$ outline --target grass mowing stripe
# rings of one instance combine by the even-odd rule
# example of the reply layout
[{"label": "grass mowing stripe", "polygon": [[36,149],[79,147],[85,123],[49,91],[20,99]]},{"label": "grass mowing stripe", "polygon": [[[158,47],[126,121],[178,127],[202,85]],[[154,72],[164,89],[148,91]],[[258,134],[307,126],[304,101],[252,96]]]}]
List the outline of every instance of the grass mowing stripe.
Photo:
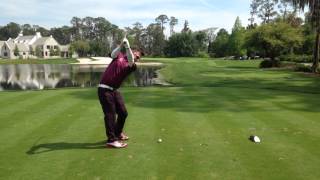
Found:
[{"label": "grass mowing stripe", "polygon": [[[34,106],[29,106],[33,109],[39,112],[35,112],[29,113],[23,116],[18,116],[14,119],[16,123],[15,123],[13,127],[9,127],[1,130],[2,137],[1,135],[0,139],[1,141],[5,141],[9,139],[11,140],[2,146],[2,148],[9,146],[20,138],[24,138],[26,136],[25,135],[38,128],[43,124],[45,124],[57,115],[58,115],[62,112],[67,108],[69,104],[68,103],[70,102],[58,101],[54,101],[54,103],[48,103],[46,100],[61,98],[59,96],[63,97],[62,93],[57,95],[49,96],[49,98],[47,99],[43,99],[37,103],[34,104]],[[74,104],[70,104],[71,106]],[[18,137],[17,132],[19,135]]]},{"label": "grass mowing stripe", "polygon": [[[154,157],[156,157],[156,151],[158,147],[157,141],[158,135],[159,130],[157,126],[158,116],[158,111],[155,109],[134,106],[134,104],[138,102],[142,103],[145,101],[144,97],[149,95],[153,93],[154,88],[125,88],[123,94],[127,103],[129,112],[128,121],[125,129],[131,138],[129,142],[129,150],[127,155],[129,163],[127,164],[133,167],[140,167],[132,174],[132,178],[137,179],[152,179],[156,178],[156,174],[158,167],[155,161]],[[128,176],[123,176],[123,178],[128,178]],[[114,177],[116,178],[116,173]]]},{"label": "grass mowing stripe", "polygon": [[[85,155],[93,152],[89,149],[80,149],[86,147],[77,144],[80,143],[93,143],[97,141],[96,139],[89,140],[90,136],[89,135],[93,133],[98,125],[95,123],[89,123],[88,120],[89,120],[85,113],[77,113],[72,116],[73,120],[66,118],[68,122],[61,121],[56,124],[52,124],[49,126],[56,126],[52,133],[52,136],[48,136],[42,139],[37,143],[41,148],[37,150],[42,153],[31,155],[31,158],[37,159],[41,162],[39,165],[38,161],[34,161],[37,167],[31,167],[27,165],[23,166],[21,172],[47,172],[40,175],[35,174],[31,174],[32,176],[36,176],[40,179],[45,178],[47,174],[55,174],[57,178],[59,177],[63,177],[68,170],[69,172],[69,167],[72,166],[79,167],[79,162],[83,161]],[[78,104],[77,104],[65,110],[69,113],[76,113]],[[96,112],[96,107],[91,107],[86,109],[86,113],[94,117],[92,111]],[[41,129],[34,134],[42,134]],[[45,160],[50,161],[50,164],[45,164]],[[103,144],[99,145],[99,147],[104,148]],[[77,159],[78,163],[74,162],[75,159]],[[46,153],[46,148],[50,148],[48,150]],[[26,176],[22,174],[21,177]],[[50,169],[49,171],[46,169]]]},{"label": "grass mowing stripe", "polygon": [[[193,142],[188,138],[186,131],[189,132],[189,129],[183,129],[185,120],[184,117],[180,116],[174,109],[175,108],[171,108],[169,103],[166,109],[159,109],[156,111],[157,121],[156,120],[157,133],[163,141],[162,143],[158,143],[158,147],[156,150],[156,162],[158,167],[157,170],[157,177],[161,179],[174,179],[181,178],[185,177],[188,172],[185,172],[185,169],[190,169],[192,166],[192,162],[196,161],[196,157],[193,156],[192,149]],[[164,93],[168,94],[172,95],[165,98],[169,101],[174,101],[176,94],[177,89],[171,89],[164,92]],[[193,178],[192,174],[189,178]],[[195,167],[192,169],[195,170]]]},{"label": "grass mowing stripe", "polygon": [[[193,162],[190,163],[189,171],[184,174],[184,178],[188,179],[189,177],[193,177],[190,179],[227,179],[231,174],[238,177],[243,177],[248,172],[244,171],[237,171],[237,166],[234,165],[240,162],[234,162],[234,157],[233,153],[225,142],[224,134],[220,134],[215,128],[215,126],[208,126],[208,121],[211,121],[214,117],[209,116],[205,113],[193,113],[179,112],[177,113],[183,117],[185,126],[181,126],[182,129],[188,130],[192,129],[194,131],[184,132],[185,136],[189,139],[191,147],[189,151],[194,157]],[[223,173],[223,171],[228,171],[228,174]],[[181,171],[182,174],[185,168],[182,168]]]},{"label": "grass mowing stripe", "polygon": [[0,105],[1,109],[7,107],[9,105],[14,104],[19,102],[21,101],[14,101],[14,99],[26,100],[24,99],[26,98],[20,98],[22,97],[26,97],[30,95],[31,93],[32,95],[32,91],[20,92],[16,91],[10,92],[3,91],[2,93],[0,90]]},{"label": "grass mowing stripe", "polygon": [[[15,156],[16,161],[21,163],[21,159],[26,159],[30,161],[33,158],[25,154],[28,149],[31,148],[32,144],[34,144],[34,141],[38,139],[45,131],[48,136],[52,130],[50,127],[54,125],[59,124],[59,122],[53,121],[55,119],[63,119],[63,117],[68,113],[64,113],[70,111],[71,108],[75,112],[76,112],[78,108],[77,107],[78,103],[79,102],[75,101],[74,102],[69,104],[65,104],[64,108],[57,112],[61,112],[54,115],[49,117],[48,118],[46,122],[47,123],[42,124],[36,128],[33,129],[31,133],[30,131],[27,136],[26,134],[23,139],[20,140],[17,147],[13,148],[18,150],[18,156]],[[60,127],[63,128],[67,128],[70,126],[67,124],[73,124],[77,122],[71,121],[61,121],[60,123],[61,123]],[[20,174],[18,173],[14,174],[14,177],[21,177],[19,178],[26,176],[22,173],[29,173],[33,171],[31,169],[27,171],[20,171],[18,172],[23,172]],[[32,168],[29,163],[27,164],[20,164],[21,168],[26,167],[30,167]],[[38,167],[42,167],[46,165],[42,163],[42,166],[35,166]],[[22,152],[19,151],[21,151],[21,147],[25,147]],[[47,165],[52,165],[54,161],[50,161],[52,162]],[[49,159],[45,159],[41,162],[45,162]],[[60,164],[56,167],[61,167]],[[57,131],[54,128],[53,131]],[[57,134],[61,134],[58,131]],[[48,137],[44,137],[45,140]],[[23,153],[25,155],[23,155],[19,153]],[[36,164],[37,162],[38,161],[34,162]],[[80,113],[79,116],[81,116]],[[43,141],[43,139],[40,140]],[[35,176],[34,173],[33,176]]]},{"label": "grass mowing stripe", "polygon": [[[15,112],[17,110],[21,110],[23,109],[19,106],[23,105],[23,107],[27,107],[29,105],[33,105],[31,104],[37,103],[38,98],[40,98],[39,100],[43,98],[43,93],[39,93],[27,92],[26,93],[22,92],[16,92],[14,93],[18,95],[9,99],[11,100],[2,100],[1,98],[1,102],[3,103],[1,106],[0,112],[1,118],[5,119],[4,116],[9,114],[9,116],[11,112]],[[18,108],[20,109],[17,109]]]},{"label": "grass mowing stripe", "polygon": [[[292,160],[291,162],[283,161],[279,161],[279,164],[283,164],[283,165],[279,167],[282,167],[277,169],[282,169],[281,173],[277,173],[280,175],[283,175],[284,178],[287,174],[293,174],[299,175],[301,174],[295,172],[299,172],[299,168],[295,168],[293,164],[292,165]],[[278,151],[274,150],[273,147],[277,147],[277,145],[282,144],[286,144],[283,146],[292,146],[296,148],[294,149],[299,149],[302,147],[300,146],[296,146],[298,145],[291,142],[285,141],[281,142],[279,142],[273,145],[266,146],[269,150],[271,152],[279,152],[279,148]],[[284,116],[289,118],[287,119],[282,116],[279,118],[276,113],[271,113],[267,116],[262,116],[263,119],[263,117],[267,117],[270,119],[281,119],[280,123],[281,122],[283,124],[290,125],[290,115]],[[278,124],[271,123],[268,123],[272,121],[263,121],[264,124],[268,127],[278,126]],[[277,132],[273,132],[274,134],[268,136],[275,137],[276,137],[281,139],[282,135]],[[267,102],[262,103],[266,105],[263,105],[267,107],[271,107],[275,106],[273,104],[268,102]],[[246,113],[248,114],[251,116],[252,116],[256,113]],[[285,171],[289,171],[290,172],[282,174],[284,170]],[[304,152],[305,153],[312,157],[312,156],[310,153]],[[252,92],[254,93],[250,95],[255,95],[255,92]],[[261,117],[257,117],[257,119],[261,119]],[[293,124],[292,128],[297,126],[295,126]],[[302,176],[300,176],[300,178],[305,178]],[[234,103],[238,103],[240,101],[238,101]],[[268,143],[268,141],[266,140],[267,142],[265,143]],[[244,96],[241,97],[245,97],[245,94]],[[282,111],[281,116],[283,113]],[[278,153],[275,154],[279,155]],[[249,116],[248,119],[250,119]]]},{"label": "grass mowing stripe", "polygon": [[[253,119],[249,113],[244,112],[238,112],[242,110],[241,103],[238,102],[242,100],[234,101],[232,100],[237,99],[238,95],[241,96],[236,90],[229,90],[219,94],[219,95],[224,97],[225,104],[226,110],[229,114],[218,112],[214,112],[213,116],[220,116],[223,122],[216,124],[218,130],[228,138],[227,142],[230,142],[230,148],[233,153],[237,156],[236,160],[241,162],[241,166],[237,167],[239,171],[246,169],[250,174],[246,177],[241,177],[244,179],[250,179],[263,178],[265,174],[278,172],[278,169],[270,168],[263,168],[265,158],[270,160],[274,159],[274,154],[266,149],[263,144],[255,145],[247,140],[249,134],[246,130],[246,127],[250,126],[250,123]],[[278,165],[282,162],[277,162],[273,161],[268,164]],[[258,154],[264,155],[259,158],[257,156]],[[285,163],[281,165],[285,168]],[[239,111],[233,111],[237,109]],[[232,174],[231,177],[235,177]],[[235,93],[237,94],[235,97]]]},{"label": "grass mowing stripe", "polygon": [[[104,178],[111,179],[128,178],[128,175],[123,173],[123,167],[127,166],[134,167],[140,167],[130,175],[131,178],[140,179],[144,177],[152,177],[152,172],[150,168],[154,164],[150,158],[154,148],[154,146],[147,146],[144,144],[153,142],[153,136],[148,133],[153,133],[152,126],[150,123],[154,122],[153,118],[155,117],[151,111],[145,110],[142,108],[131,107],[129,102],[125,96],[128,105],[129,115],[126,125],[126,129],[131,137],[128,148],[120,150],[108,149],[94,150],[87,153],[84,151],[78,152],[82,154],[75,157],[69,158],[71,162],[69,164],[70,166],[66,167],[65,173],[62,177],[70,178],[76,176],[79,178],[89,179],[94,178]],[[136,99],[140,99],[144,93],[139,90],[135,95],[137,97],[130,97]],[[139,129],[147,129],[150,131],[136,131]],[[103,126],[103,121],[101,117],[99,124]],[[104,171],[99,171],[97,170],[103,166]],[[141,112],[135,116],[135,111]],[[123,93],[126,97],[126,88]],[[100,109],[97,112],[102,113]],[[102,130],[100,134],[104,134]],[[95,157],[92,161],[92,156]],[[144,114],[142,117],[140,113]],[[146,173],[147,168],[149,171]],[[139,117],[141,118],[134,118]]]},{"label": "grass mowing stripe", "polygon": [[[36,115],[40,112],[38,111],[43,111],[42,107],[48,106],[51,102],[55,102],[55,100],[61,96],[61,93],[52,93],[48,95],[46,94],[48,93],[42,93],[41,95],[37,95],[36,99],[35,97],[29,98],[25,98],[25,100],[17,104],[16,103],[16,107],[20,107],[20,108],[11,108],[10,112],[5,109],[1,109],[0,114],[7,121],[0,121],[1,125],[0,130],[2,130],[6,128],[12,128],[12,126],[17,126],[21,123],[27,123],[25,122],[33,119],[27,118],[31,115]],[[22,113],[25,116],[21,116]],[[21,106],[23,107],[22,109]]]},{"label": "grass mowing stripe", "polygon": [[[285,128],[280,127],[287,127],[291,131],[295,131],[296,127],[285,121],[291,121],[283,118],[282,113],[280,118],[276,113],[274,114],[270,114],[267,116],[258,117],[261,121],[266,122],[266,126],[256,131],[258,132],[260,131],[261,136],[269,151],[274,153],[277,157],[277,161],[288,164],[285,166],[276,166],[282,172],[280,173],[283,177],[290,176],[301,179],[306,179],[306,175],[310,177],[315,176],[312,178],[319,176],[313,164],[317,164],[320,163],[318,158],[319,154],[317,150],[319,149],[319,145],[316,144],[316,141],[310,142],[310,138],[304,135],[298,136],[291,135],[284,130]],[[271,122],[270,123],[270,119],[281,119],[281,121],[284,121],[283,125],[276,125]],[[291,173],[285,173],[284,170],[291,170]],[[288,117],[294,117],[294,113],[293,115]],[[301,154],[301,156],[297,156],[297,154]],[[305,172],[303,174],[300,172]],[[308,173],[306,172],[311,171]],[[254,115],[254,113],[251,114]]]}]

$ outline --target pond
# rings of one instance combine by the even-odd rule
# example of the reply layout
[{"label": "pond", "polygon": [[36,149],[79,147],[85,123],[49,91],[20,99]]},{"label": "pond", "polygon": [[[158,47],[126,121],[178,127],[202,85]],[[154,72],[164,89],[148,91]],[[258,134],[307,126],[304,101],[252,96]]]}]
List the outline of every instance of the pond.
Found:
[{"label": "pond", "polygon": [[[106,65],[86,65],[64,64],[21,64],[17,65],[0,65],[0,91],[9,90],[36,90],[60,88],[69,87],[95,87],[99,84],[100,78],[106,67]],[[159,79],[159,74],[158,70],[162,68],[162,66],[138,66],[137,70],[129,76],[123,84],[123,86],[149,86],[163,84],[162,80]]]}]

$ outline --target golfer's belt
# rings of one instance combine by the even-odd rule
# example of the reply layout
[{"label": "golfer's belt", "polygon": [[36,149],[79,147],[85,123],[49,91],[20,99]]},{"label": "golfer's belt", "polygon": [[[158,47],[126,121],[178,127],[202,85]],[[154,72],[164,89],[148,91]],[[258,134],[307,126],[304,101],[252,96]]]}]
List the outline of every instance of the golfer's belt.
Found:
[{"label": "golfer's belt", "polygon": [[116,90],[116,89],[110,86],[103,84],[99,84],[98,87],[111,90],[112,91]]}]

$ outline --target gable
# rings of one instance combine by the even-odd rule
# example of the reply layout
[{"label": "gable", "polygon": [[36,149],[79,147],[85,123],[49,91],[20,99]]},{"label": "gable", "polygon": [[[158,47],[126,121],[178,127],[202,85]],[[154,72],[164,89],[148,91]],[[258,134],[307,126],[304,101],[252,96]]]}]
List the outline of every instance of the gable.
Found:
[{"label": "gable", "polygon": [[4,47],[4,42],[6,41],[0,41],[0,49],[1,49],[3,45]]}]

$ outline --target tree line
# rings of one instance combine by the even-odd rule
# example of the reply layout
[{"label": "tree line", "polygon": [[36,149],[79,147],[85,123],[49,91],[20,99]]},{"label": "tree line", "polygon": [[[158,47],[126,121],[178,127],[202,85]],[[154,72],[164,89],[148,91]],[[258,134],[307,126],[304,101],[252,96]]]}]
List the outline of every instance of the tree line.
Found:
[{"label": "tree line", "polygon": [[[239,57],[265,57],[269,58],[275,62],[275,60],[286,60],[300,62],[313,62],[312,71],[314,72],[318,71],[319,63],[319,52],[320,42],[319,38],[320,30],[320,1],[308,0],[303,1],[293,0],[251,0],[249,24],[246,28],[242,26],[239,18],[237,18],[230,34],[224,29],[222,29],[218,32],[215,40],[209,45],[208,50],[213,56],[218,57],[232,56]],[[304,19],[298,16],[299,9],[304,9],[305,7],[309,7]],[[262,23],[257,23],[257,20]]]}]

